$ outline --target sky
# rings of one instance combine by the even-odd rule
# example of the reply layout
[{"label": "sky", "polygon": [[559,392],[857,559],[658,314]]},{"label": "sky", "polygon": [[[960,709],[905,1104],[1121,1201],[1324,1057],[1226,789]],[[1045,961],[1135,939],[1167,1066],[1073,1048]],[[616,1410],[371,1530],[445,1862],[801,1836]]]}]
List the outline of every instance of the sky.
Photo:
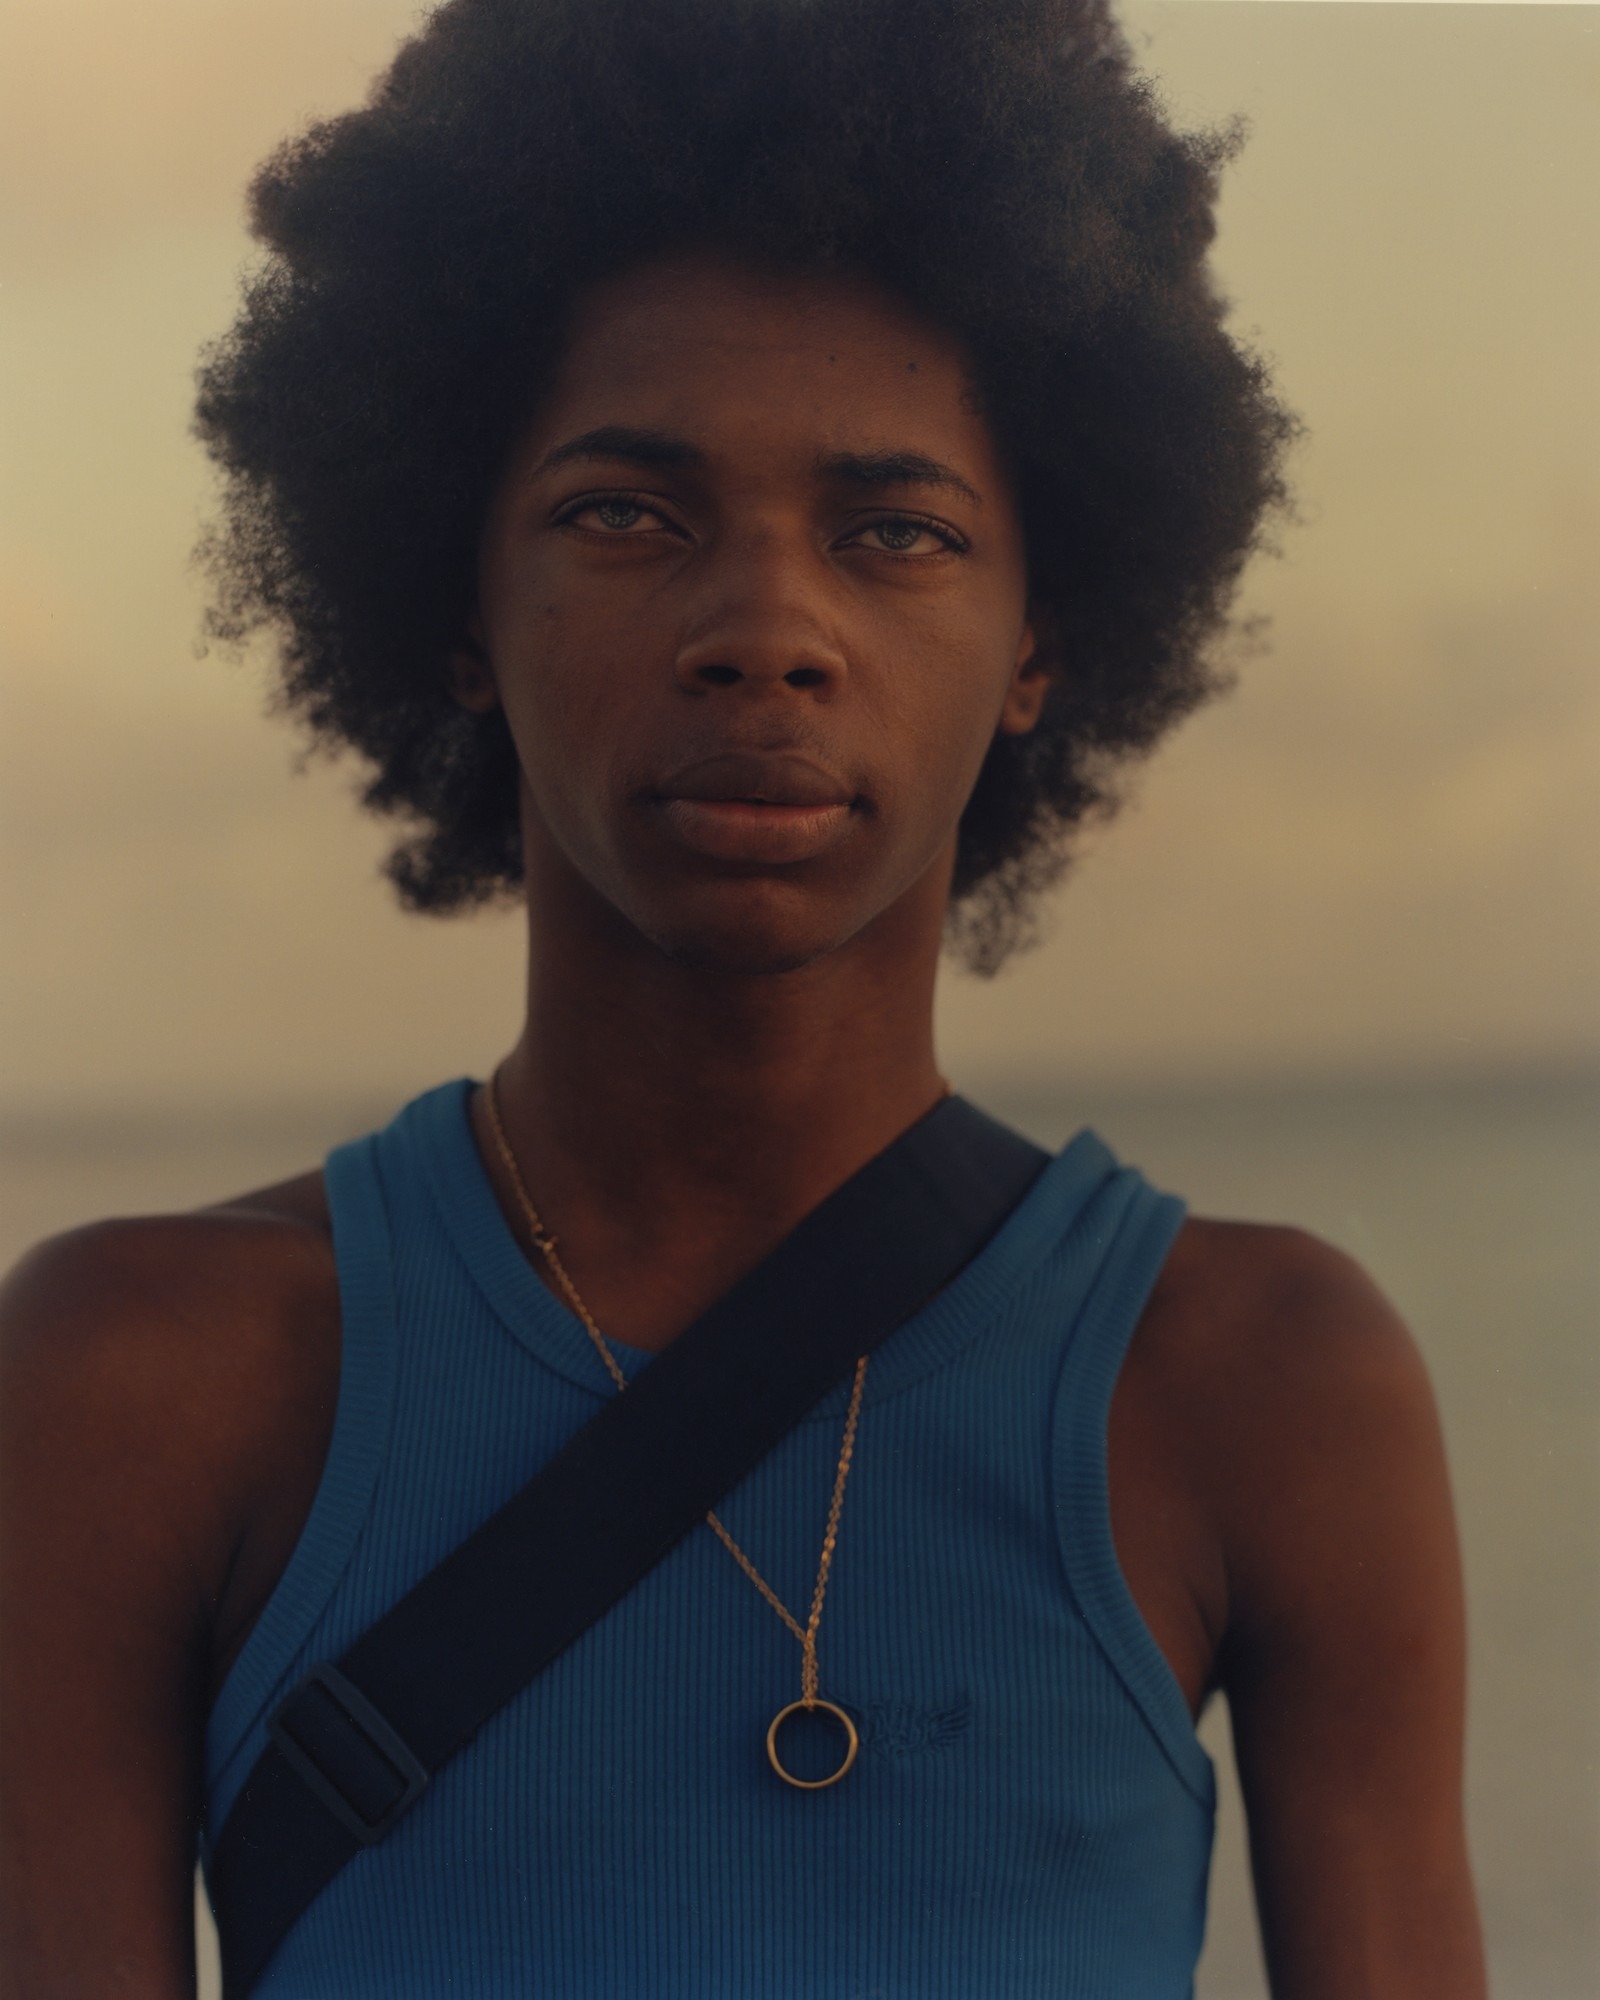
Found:
[{"label": "sky", "polygon": [[[988,983],[952,971],[941,995],[941,1046],[951,1074],[1078,1077],[1113,1083],[1575,1066],[1600,1058],[1600,623],[1593,555],[1600,523],[1600,8],[1575,6],[1256,4],[1251,0],[1137,0],[1123,15],[1141,62],[1186,125],[1246,115],[1252,136],[1226,181],[1215,264],[1240,336],[1268,355],[1309,432],[1292,465],[1301,518],[1247,575],[1239,610],[1270,625],[1241,656],[1237,692],[1190,721],[1138,775],[1126,811],[1091,837],[1047,913],[1044,944]],[[376,875],[386,833],[356,813],[348,768],[298,770],[294,734],[264,713],[268,661],[196,656],[203,592],[187,556],[211,503],[210,475],[187,430],[195,354],[228,323],[249,256],[241,194],[253,165],[287,131],[355,103],[419,10],[380,0],[10,0],[0,38],[0,942],[0,1115],[393,1098],[491,1063],[516,1032],[522,943],[516,914],[442,922],[400,915]]]}]

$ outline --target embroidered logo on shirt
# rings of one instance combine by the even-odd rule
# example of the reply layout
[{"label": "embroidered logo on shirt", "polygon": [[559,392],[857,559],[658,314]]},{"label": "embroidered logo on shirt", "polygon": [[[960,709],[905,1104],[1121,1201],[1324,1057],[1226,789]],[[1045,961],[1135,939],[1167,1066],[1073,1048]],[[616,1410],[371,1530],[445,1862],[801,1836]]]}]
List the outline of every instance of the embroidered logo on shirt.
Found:
[{"label": "embroidered logo on shirt", "polygon": [[970,1697],[964,1693],[945,1706],[930,1708],[901,1697],[852,1706],[864,1748],[888,1757],[900,1757],[946,1749],[967,1730],[970,1718]]}]

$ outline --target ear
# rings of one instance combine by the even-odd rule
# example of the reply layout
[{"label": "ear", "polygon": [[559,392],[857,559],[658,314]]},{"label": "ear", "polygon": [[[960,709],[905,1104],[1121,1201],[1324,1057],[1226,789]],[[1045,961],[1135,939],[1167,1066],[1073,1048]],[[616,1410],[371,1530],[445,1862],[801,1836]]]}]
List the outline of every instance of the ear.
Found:
[{"label": "ear", "polygon": [[1055,672],[1051,648],[1043,641],[1047,617],[1041,607],[1036,607],[1025,624],[1019,642],[1016,661],[997,725],[1001,733],[1020,735],[1029,733],[1038,723]]},{"label": "ear", "polygon": [[499,705],[499,694],[487,653],[480,620],[475,612],[468,621],[466,634],[452,651],[446,669],[447,683],[454,698],[463,708],[476,713],[489,713]]}]

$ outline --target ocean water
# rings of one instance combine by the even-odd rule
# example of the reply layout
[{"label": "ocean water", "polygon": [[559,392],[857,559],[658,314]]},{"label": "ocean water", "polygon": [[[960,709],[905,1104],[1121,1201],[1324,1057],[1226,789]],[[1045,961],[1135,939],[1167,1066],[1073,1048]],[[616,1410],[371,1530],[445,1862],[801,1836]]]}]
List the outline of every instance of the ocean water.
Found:
[{"label": "ocean water", "polygon": [[[1444,1423],[1466,1568],[1469,1609],[1468,1815],[1495,2000],[1592,2000],[1600,1991],[1600,1298],[1600,1075],[1129,1092],[1038,1082],[959,1080],[968,1093],[1050,1145],[1085,1123],[1199,1213],[1299,1223],[1357,1255],[1408,1318],[1428,1363]],[[7,1262],[35,1237],[98,1215],[145,1212],[208,1201],[304,1169],[332,1143],[384,1121],[390,1105],[227,1113],[178,1121],[0,1125],[0,1259]],[[1200,1732],[1219,1770],[1221,1798],[1208,1939],[1198,1987],[1200,2000],[1264,2000],[1241,1805],[1233,1775],[1225,1702],[1213,1702]]]}]

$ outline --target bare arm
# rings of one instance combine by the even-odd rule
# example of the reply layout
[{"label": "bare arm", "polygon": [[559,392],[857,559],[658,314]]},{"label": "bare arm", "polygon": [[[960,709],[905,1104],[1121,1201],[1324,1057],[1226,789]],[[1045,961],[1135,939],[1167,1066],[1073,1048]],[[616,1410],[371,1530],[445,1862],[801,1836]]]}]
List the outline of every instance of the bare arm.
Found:
[{"label": "bare arm", "polygon": [[213,1215],[100,1225],[42,1246],[14,1272],[0,1297],[0,1985],[15,2000],[85,2000],[85,1995],[174,2000],[194,1994],[193,1887],[205,1718],[218,1676],[281,1569],[317,1481],[337,1383],[336,1309],[330,1326],[324,1250],[313,1232],[256,1217]]},{"label": "bare arm", "polygon": [[9,1991],[20,1996],[137,1995],[161,2000],[194,1992],[191,1889],[196,1819],[202,1584],[194,1569],[193,1496],[169,1446],[184,1414],[172,1408],[174,1355],[117,1280],[138,1284],[113,1235],[100,1231],[45,1246],[19,1268],[5,1296],[0,1428],[0,1857],[0,1957]]},{"label": "bare arm", "polygon": [[1313,1239],[1283,1233],[1285,1251],[1251,1338],[1233,1416],[1232,1456],[1245,1468],[1228,1493],[1230,1611],[1220,1676],[1230,1702],[1267,1968],[1275,2000],[1484,2000],[1486,1977],[1464,1828],[1465,1619],[1461,1567],[1441,1430],[1425,1366],[1410,1334],[1356,1266]]}]

